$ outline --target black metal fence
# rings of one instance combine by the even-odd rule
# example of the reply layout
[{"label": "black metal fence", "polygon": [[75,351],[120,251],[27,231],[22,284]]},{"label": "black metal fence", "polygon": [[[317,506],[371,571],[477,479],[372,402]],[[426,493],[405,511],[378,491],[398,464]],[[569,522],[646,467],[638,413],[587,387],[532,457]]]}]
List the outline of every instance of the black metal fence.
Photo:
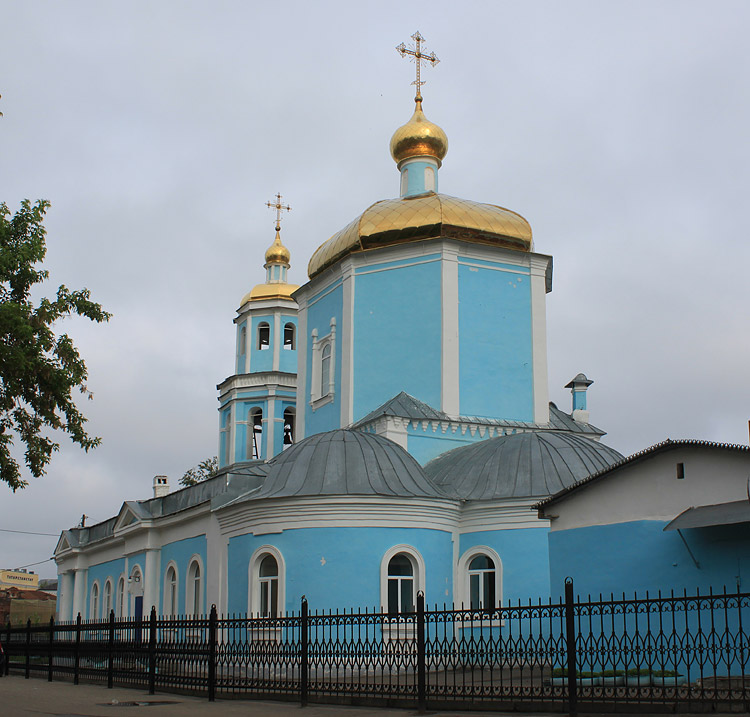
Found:
[{"label": "black metal fence", "polygon": [[79,680],[165,691],[184,691],[209,697],[236,696],[327,702],[340,702],[444,708],[486,707],[506,710],[595,711],[750,711],[749,639],[750,593],[675,595],[627,599],[575,599],[571,582],[567,583],[564,600],[512,605],[490,609],[426,609],[421,594],[415,612],[394,616],[378,612],[310,612],[303,600],[301,612],[277,618],[219,617],[214,608],[206,618],[163,618],[154,613],[142,620],[81,621],[15,628],[8,625],[2,635],[7,658],[5,671],[30,676]]}]

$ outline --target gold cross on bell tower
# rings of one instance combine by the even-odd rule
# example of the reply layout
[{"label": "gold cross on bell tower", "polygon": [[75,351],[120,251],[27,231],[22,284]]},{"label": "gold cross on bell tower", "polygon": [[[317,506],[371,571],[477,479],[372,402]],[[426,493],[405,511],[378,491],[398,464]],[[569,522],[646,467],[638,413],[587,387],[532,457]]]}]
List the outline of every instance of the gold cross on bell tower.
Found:
[{"label": "gold cross on bell tower", "polygon": [[277,193],[275,202],[268,201],[266,204],[268,207],[276,210],[276,231],[279,232],[282,215],[282,210],[291,211],[291,207],[289,205],[285,205],[281,203],[282,195],[279,193]]},{"label": "gold cross on bell tower", "polygon": [[422,44],[425,40],[418,31],[410,37],[415,41],[415,48],[407,48],[403,42],[395,48],[403,58],[409,56],[413,57],[416,65],[416,80],[411,84],[416,85],[417,91],[415,99],[418,102],[422,100],[421,91],[421,86],[427,82],[421,80],[421,69],[422,63],[430,63],[433,67],[440,62],[440,61],[434,52],[427,54],[422,51]]}]

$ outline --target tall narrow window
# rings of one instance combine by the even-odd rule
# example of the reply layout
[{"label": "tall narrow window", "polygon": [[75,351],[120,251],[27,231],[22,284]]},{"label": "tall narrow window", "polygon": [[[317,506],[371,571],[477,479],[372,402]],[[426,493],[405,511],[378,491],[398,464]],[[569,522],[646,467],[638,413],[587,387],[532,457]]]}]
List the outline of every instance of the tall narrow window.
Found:
[{"label": "tall narrow window", "polygon": [[404,554],[397,554],[388,562],[387,590],[388,614],[396,614],[414,611],[414,570],[411,560]]},{"label": "tall narrow window", "polygon": [[221,431],[222,435],[221,448],[223,464],[226,465],[231,463],[231,406],[222,414],[223,418]]},{"label": "tall narrow window", "polygon": [[425,191],[435,191],[435,173],[434,168],[430,167],[426,167],[424,173],[425,187]]},{"label": "tall narrow window", "polygon": [[265,350],[270,348],[270,327],[267,322],[263,322],[258,325],[258,350]]},{"label": "tall narrow window", "polygon": [[271,555],[266,555],[262,560],[259,567],[259,586],[260,590],[259,601],[259,611],[261,617],[276,617],[278,614],[278,601],[279,571],[276,559]]},{"label": "tall narrow window", "polygon": [[201,566],[198,560],[194,560],[189,564],[186,591],[187,613],[193,615],[198,615],[202,614],[202,585]]},{"label": "tall narrow window", "polygon": [[96,620],[99,616],[99,584],[95,582],[92,587],[91,592],[90,612],[89,617],[90,620]]},{"label": "tall narrow window", "polygon": [[496,598],[495,589],[495,565],[491,558],[485,555],[478,555],[471,560],[468,566],[470,609],[489,609],[494,607]]},{"label": "tall narrow window", "polygon": [[247,329],[245,325],[243,325],[240,331],[239,345],[239,349],[238,353],[243,356],[246,352],[247,340]]},{"label": "tall narrow window", "polygon": [[107,579],[104,588],[104,599],[102,617],[108,619],[112,610],[113,606],[112,598],[113,599],[112,591],[113,587],[111,579]]},{"label": "tall narrow window", "polygon": [[283,349],[288,350],[293,350],[296,348],[295,333],[295,325],[292,323],[287,323],[284,327],[284,334]]},{"label": "tall narrow window", "polygon": [[283,437],[283,445],[285,447],[294,443],[295,420],[295,411],[292,407],[285,409],[283,416],[284,420]]},{"label": "tall narrow window", "polygon": [[164,614],[168,616],[176,615],[178,611],[177,592],[178,586],[176,568],[170,564],[165,577],[164,598]]},{"label": "tall narrow window", "polygon": [[262,409],[258,408],[254,408],[250,410],[248,425],[250,446],[248,451],[250,458],[260,460],[262,452],[263,424],[263,416]]},{"label": "tall narrow window", "polygon": [[331,351],[331,347],[328,342],[322,349],[321,356],[321,377],[320,396],[325,396],[329,394],[330,390],[330,373]]},{"label": "tall narrow window", "polygon": [[118,582],[117,593],[117,597],[116,612],[119,617],[126,617],[125,588],[125,581],[124,577],[120,577]]}]

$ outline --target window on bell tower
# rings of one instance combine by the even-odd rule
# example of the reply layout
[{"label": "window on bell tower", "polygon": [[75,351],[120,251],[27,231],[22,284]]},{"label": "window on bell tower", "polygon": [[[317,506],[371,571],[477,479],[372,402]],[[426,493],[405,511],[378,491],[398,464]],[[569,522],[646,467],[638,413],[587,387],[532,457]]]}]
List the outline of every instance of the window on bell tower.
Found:
[{"label": "window on bell tower", "polygon": [[267,322],[263,322],[258,325],[258,339],[257,346],[259,350],[266,350],[270,348],[270,327]]}]

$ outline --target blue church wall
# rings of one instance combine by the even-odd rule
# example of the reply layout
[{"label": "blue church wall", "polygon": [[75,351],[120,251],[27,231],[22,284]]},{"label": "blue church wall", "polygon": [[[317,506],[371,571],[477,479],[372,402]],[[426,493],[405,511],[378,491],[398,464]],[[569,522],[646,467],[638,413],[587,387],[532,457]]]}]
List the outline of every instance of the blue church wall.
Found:
[{"label": "blue church wall", "polygon": [[308,349],[306,358],[305,387],[305,432],[306,436],[338,428],[340,420],[342,329],[343,288],[340,280],[331,285],[309,299],[307,314],[307,345],[311,347],[311,335],[313,330],[317,330],[318,339],[322,339],[331,333],[331,319],[334,318],[336,323],[336,332],[335,351],[331,359],[334,367],[334,399],[314,410],[309,404],[312,388],[312,349]]},{"label": "blue church wall", "polygon": [[484,531],[465,533],[460,536],[460,556],[475,546],[484,545],[496,551],[502,562],[502,602],[517,601],[527,602],[529,598],[546,600],[550,594],[548,546],[548,527]]},{"label": "blue church wall", "polygon": [[166,611],[165,602],[165,594],[164,583],[168,564],[173,560],[177,568],[178,606],[177,610],[178,614],[184,614],[186,610],[185,598],[187,574],[190,559],[194,554],[200,556],[202,563],[202,573],[201,588],[203,595],[203,606],[207,605],[205,595],[206,587],[205,572],[207,549],[207,543],[205,534],[184,539],[164,545],[161,550],[161,573],[159,577],[159,590],[162,614]]},{"label": "blue church wall", "polygon": [[[274,342],[274,323],[272,314],[267,316],[253,316],[251,323],[251,329],[248,333],[248,341],[250,353],[250,368],[251,372],[271,371],[273,368],[273,351],[272,347]],[[262,350],[258,348],[258,325],[266,322],[269,326],[269,347]]]},{"label": "blue church wall", "polygon": [[[353,417],[356,421],[403,390],[432,406],[441,406],[441,344],[442,322],[441,297],[441,263],[436,257],[422,257],[419,264],[400,266],[395,262],[378,266],[391,266],[387,270],[357,274],[355,288],[354,324],[356,328],[353,359],[354,384]],[[367,272],[376,267],[368,266]]]},{"label": "blue church wall", "polygon": [[246,535],[231,538],[228,547],[228,571],[230,576],[228,612],[246,613],[248,606],[249,561],[255,550],[264,545],[271,545],[282,553],[286,568],[286,611],[299,611],[301,597],[305,594],[311,610],[346,608],[380,609],[380,566],[385,552],[395,545],[407,544],[419,551],[424,558],[426,577],[426,600],[431,603],[452,602],[452,545],[450,532],[424,529],[370,528],[327,528],[294,529],[275,534],[254,536]]},{"label": "blue church wall", "polygon": [[240,374],[245,372],[247,343],[248,343],[247,334],[244,344],[241,339],[243,328],[247,333],[247,322],[243,320],[237,327],[237,349],[236,374]]},{"label": "blue church wall", "polygon": [[[297,352],[296,348],[297,344],[297,321],[295,316],[287,315],[282,315],[280,324],[281,326],[282,335],[280,338],[280,346],[279,369],[281,372],[292,373],[297,373]],[[283,345],[283,335],[284,327],[290,323],[295,326],[295,340],[294,349],[285,349]]]},{"label": "blue church wall", "polygon": [[[104,589],[107,578],[110,578],[112,583],[112,605],[114,608],[118,579],[125,569],[125,560],[121,558],[88,567],[88,574],[85,610],[85,615],[90,619],[104,617],[108,617],[103,613],[104,607]],[[93,585],[97,580],[99,584],[99,615],[93,616],[89,614],[91,607],[91,590]],[[67,616],[62,619],[70,619],[75,616]]]},{"label": "blue church wall", "polygon": [[[565,577],[572,576],[576,593],[583,595],[613,594],[618,595],[662,591],[707,591],[710,587],[716,592],[723,591],[725,585],[730,592],[737,590],[738,582],[743,590],[750,590],[750,525],[745,524],[681,530],[685,543],[676,531],[662,531],[666,524],[662,521],[635,521],[625,523],[552,531],[549,535],[550,575],[553,595],[562,594]],[[700,567],[695,564],[691,552]]]},{"label": "blue church wall", "polygon": [[[533,421],[533,384],[531,300],[531,284],[528,272],[520,275],[516,266],[513,272],[490,269],[489,266],[501,267],[502,265],[472,260],[469,267],[459,258],[459,361],[460,415],[476,416],[528,421]],[[486,268],[476,264],[487,264]]]}]

